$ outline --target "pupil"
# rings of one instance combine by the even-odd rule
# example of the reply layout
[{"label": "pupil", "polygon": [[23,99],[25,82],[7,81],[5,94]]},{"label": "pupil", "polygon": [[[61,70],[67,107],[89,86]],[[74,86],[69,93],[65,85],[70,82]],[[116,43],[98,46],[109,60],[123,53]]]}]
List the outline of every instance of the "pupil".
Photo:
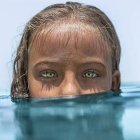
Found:
[{"label": "pupil", "polygon": [[92,73],[88,73],[88,75],[86,76],[91,77],[92,75]]}]

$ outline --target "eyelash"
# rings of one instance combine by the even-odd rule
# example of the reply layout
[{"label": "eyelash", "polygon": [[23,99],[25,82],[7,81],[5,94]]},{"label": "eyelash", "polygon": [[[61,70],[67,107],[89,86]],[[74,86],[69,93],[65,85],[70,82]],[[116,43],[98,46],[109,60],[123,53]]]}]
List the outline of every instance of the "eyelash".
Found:
[{"label": "eyelash", "polygon": [[97,70],[92,69],[90,70],[86,70],[82,75],[82,77],[88,79],[92,79],[100,76],[99,75],[96,71]]},{"label": "eyelash", "polygon": [[40,77],[48,80],[53,79],[58,77],[58,75],[56,71],[52,70],[48,70],[40,72]]}]

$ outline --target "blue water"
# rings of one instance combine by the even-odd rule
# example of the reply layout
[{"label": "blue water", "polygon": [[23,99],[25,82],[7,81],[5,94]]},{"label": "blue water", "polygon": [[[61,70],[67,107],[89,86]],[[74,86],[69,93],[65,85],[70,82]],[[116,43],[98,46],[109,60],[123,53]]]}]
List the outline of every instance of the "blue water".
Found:
[{"label": "blue water", "polygon": [[121,85],[122,92],[119,96],[112,92],[108,93],[104,93],[97,95],[87,95],[75,97],[69,97],[49,99],[20,99],[12,101],[10,97],[6,95],[0,96],[0,140],[140,140],[140,83],[127,83]]}]

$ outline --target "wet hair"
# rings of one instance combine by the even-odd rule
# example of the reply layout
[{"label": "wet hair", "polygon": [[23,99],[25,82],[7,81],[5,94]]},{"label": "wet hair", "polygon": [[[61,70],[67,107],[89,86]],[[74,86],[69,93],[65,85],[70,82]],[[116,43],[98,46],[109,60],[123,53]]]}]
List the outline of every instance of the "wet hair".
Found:
[{"label": "wet hair", "polygon": [[26,26],[18,48],[17,51],[16,57],[14,61],[13,74],[13,79],[11,87],[11,96],[16,98],[23,97],[29,97],[28,79],[27,74],[28,76],[28,55],[30,42],[32,41],[32,36],[34,32],[38,31],[44,27],[48,27],[54,24],[58,25],[57,24],[57,22],[61,23],[61,22],[65,23],[66,22],[79,22],[90,26],[94,28],[97,28],[100,33],[105,41],[107,42],[111,49],[112,63],[112,69],[115,70],[119,70],[120,56],[121,49],[120,47],[120,43],[116,32],[112,23],[108,17],[100,10],[96,7],[75,2],[68,2],[64,4],[58,4],[52,5],[46,8],[37,14],[28,22]]}]

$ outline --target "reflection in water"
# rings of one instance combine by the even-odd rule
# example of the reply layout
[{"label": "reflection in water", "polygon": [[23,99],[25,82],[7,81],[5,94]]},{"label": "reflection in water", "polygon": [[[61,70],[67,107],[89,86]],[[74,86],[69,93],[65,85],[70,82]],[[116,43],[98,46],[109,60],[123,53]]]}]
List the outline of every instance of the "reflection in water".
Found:
[{"label": "reflection in water", "polygon": [[15,112],[15,117],[16,123],[19,129],[16,135],[17,140],[56,140],[123,140],[123,137],[121,123],[123,113],[123,109],[122,102],[117,102],[111,100],[121,97],[114,97],[112,93],[105,93],[98,95],[89,95],[81,96],[73,98],[53,99],[49,100],[45,99],[19,100],[15,102],[17,102]]}]

